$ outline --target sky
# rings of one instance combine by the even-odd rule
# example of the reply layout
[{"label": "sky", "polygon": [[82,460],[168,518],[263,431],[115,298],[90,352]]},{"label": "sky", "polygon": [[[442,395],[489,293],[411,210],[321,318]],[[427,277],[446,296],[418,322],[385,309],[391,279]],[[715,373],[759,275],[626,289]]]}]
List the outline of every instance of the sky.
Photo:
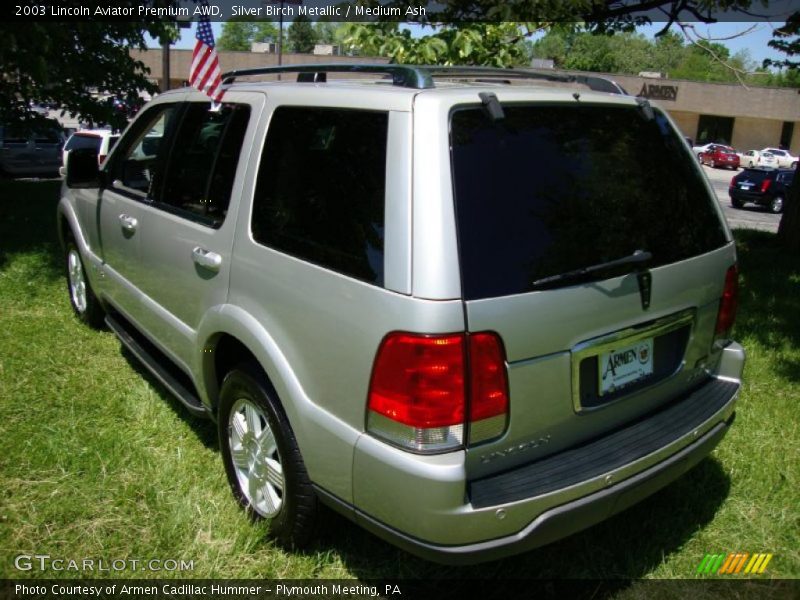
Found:
[{"label": "sky", "polygon": [[[763,22],[720,23],[710,24],[695,23],[695,30],[697,34],[726,45],[731,51],[732,55],[741,50],[748,50],[751,57],[759,66],[765,58],[782,59],[786,56],[770,48],[767,44],[772,37],[773,28],[784,24]],[[181,29],[182,38],[174,47],[182,49],[191,49],[194,44],[194,25],[191,29]],[[664,26],[658,23],[653,25],[638,28],[637,31],[651,38]],[[220,36],[223,23],[216,22],[211,24],[216,39]],[[147,44],[151,47],[158,47],[158,43],[153,39]],[[412,32],[415,36],[420,34],[419,28],[411,27]]]}]

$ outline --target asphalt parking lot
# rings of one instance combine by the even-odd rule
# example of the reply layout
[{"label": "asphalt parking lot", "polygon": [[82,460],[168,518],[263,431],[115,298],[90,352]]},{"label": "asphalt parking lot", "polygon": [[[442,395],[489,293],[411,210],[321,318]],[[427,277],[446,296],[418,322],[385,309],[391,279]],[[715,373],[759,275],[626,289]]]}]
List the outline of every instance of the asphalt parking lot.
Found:
[{"label": "asphalt parking lot", "polygon": [[731,228],[744,228],[755,229],[773,232],[777,232],[781,216],[770,213],[763,208],[748,204],[743,209],[736,209],[731,206],[728,194],[728,187],[732,177],[743,170],[734,171],[722,168],[713,168],[703,165],[703,169],[710,181],[716,194],[728,223]]}]

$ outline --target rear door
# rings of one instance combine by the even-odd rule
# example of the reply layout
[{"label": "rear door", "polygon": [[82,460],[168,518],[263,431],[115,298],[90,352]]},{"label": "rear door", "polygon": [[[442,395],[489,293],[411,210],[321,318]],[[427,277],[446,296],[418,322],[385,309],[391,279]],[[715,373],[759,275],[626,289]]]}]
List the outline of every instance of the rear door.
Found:
[{"label": "rear door", "polygon": [[651,118],[634,106],[593,105],[583,101],[579,104],[504,105],[505,119],[493,122],[480,107],[456,108],[451,115],[452,164],[462,284],[469,331],[498,331],[505,345],[510,385],[510,428],[502,439],[471,449],[469,462],[474,477],[557,451],[613,429],[668,402],[697,383],[712,342],[716,314],[727,267],[735,260],[730,238],[704,178],[666,117],[658,112]]}]

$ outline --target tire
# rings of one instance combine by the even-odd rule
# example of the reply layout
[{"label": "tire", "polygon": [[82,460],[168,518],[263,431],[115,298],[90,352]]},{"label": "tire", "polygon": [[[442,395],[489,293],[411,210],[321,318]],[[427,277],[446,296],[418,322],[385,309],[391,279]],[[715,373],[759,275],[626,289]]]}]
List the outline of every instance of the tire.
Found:
[{"label": "tire", "polygon": [[221,453],[228,481],[235,498],[253,520],[270,519],[270,534],[281,545],[290,549],[301,548],[307,545],[314,535],[318,511],[318,501],[307,473],[294,435],[275,393],[261,370],[248,362],[230,371],[224,378],[220,393],[218,420],[218,428]]},{"label": "tire", "polygon": [[798,161],[794,161],[791,165],[791,168],[796,170],[797,169]]},{"label": "tire", "polygon": [[774,214],[778,214],[782,212],[784,207],[784,199],[780,196],[775,196],[770,202],[768,206],[769,211]]},{"label": "tire", "polygon": [[96,296],[87,277],[83,261],[73,235],[70,231],[65,241],[64,261],[67,289],[71,306],[76,317],[83,323],[95,329],[103,329],[105,313]]},{"label": "tire", "polygon": [[733,208],[740,209],[743,207],[744,203],[740,200],[733,198],[731,198],[731,205]]}]

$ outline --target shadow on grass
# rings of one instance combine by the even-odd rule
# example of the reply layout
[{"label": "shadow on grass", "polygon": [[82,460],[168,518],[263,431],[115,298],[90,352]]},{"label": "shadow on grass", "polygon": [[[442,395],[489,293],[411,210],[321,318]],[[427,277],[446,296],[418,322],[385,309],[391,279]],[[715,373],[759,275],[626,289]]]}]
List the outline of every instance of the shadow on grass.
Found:
[{"label": "shadow on grass", "polygon": [[469,587],[482,585],[476,580],[535,579],[557,580],[574,579],[606,580],[602,590],[595,590],[594,598],[607,597],[654,570],[671,552],[678,552],[691,537],[710,522],[729,493],[730,480],[715,458],[707,458],[682,477],[640,503],[601,523],[558,542],[512,557],[476,566],[460,567],[442,566],[417,558],[382,541],[338,515],[326,512],[320,540],[312,552],[336,552],[351,571],[360,578],[390,578],[435,581],[442,580],[447,588],[457,584],[452,580],[464,580]]},{"label": "shadow on grass", "polygon": [[62,278],[63,270],[56,226],[56,208],[59,198],[60,180],[27,181],[9,180],[0,180],[0,269],[5,267],[11,255],[30,252],[41,252],[47,256],[42,275],[52,279]]},{"label": "shadow on grass", "polygon": [[124,345],[120,345],[120,353],[128,363],[132,370],[136,371],[158,394],[160,398],[195,434],[200,442],[208,449],[218,452],[219,446],[216,426],[213,421],[192,415],[180,401],[175,398],[172,394]]},{"label": "shadow on grass", "polygon": [[[800,347],[800,260],[783,252],[777,242],[777,236],[771,233],[748,230],[736,230],[734,234],[737,244],[740,272],[739,310],[733,336],[739,340],[751,338],[768,347],[779,348],[785,345],[792,347]],[[800,382],[800,364],[796,360],[780,357],[774,367],[778,374],[794,382]]]}]

